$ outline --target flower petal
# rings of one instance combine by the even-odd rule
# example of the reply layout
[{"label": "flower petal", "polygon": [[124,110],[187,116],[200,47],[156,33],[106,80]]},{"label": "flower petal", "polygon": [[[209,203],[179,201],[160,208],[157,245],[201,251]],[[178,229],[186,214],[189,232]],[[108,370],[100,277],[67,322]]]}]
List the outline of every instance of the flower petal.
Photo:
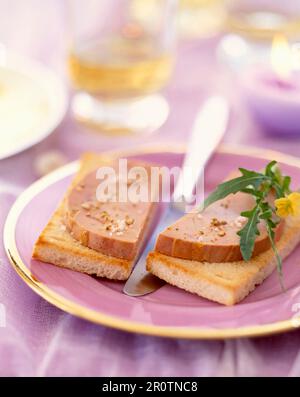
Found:
[{"label": "flower petal", "polygon": [[291,203],[292,213],[293,216],[299,216],[300,214],[300,193],[298,192],[292,192],[288,197]]},{"label": "flower petal", "polygon": [[283,197],[285,198],[280,198],[275,200],[276,212],[276,214],[280,217],[286,217],[290,214],[292,210],[291,205],[291,200],[290,202],[289,198]]}]

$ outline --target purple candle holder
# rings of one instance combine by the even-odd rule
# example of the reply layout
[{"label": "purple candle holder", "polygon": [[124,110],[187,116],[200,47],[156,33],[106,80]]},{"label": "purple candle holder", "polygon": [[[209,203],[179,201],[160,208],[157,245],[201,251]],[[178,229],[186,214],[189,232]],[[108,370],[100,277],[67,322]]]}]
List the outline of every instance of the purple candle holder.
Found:
[{"label": "purple candle holder", "polygon": [[266,133],[282,137],[289,136],[300,136],[300,73],[293,73],[288,81],[279,79],[271,69],[261,65],[257,65],[244,71],[241,77],[241,85],[242,91],[248,105],[257,121],[262,125]]}]

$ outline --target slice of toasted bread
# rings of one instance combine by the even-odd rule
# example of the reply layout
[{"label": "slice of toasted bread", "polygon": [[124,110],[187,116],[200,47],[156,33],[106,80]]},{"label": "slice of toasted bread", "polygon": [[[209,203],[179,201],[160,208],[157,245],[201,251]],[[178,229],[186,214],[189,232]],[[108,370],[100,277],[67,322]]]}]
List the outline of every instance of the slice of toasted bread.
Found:
[{"label": "slice of toasted bread", "polygon": [[34,246],[33,254],[33,258],[45,262],[77,271],[108,278],[118,280],[125,280],[129,277],[135,260],[127,260],[105,255],[80,244],[78,241],[73,238],[64,225],[65,207],[66,198],[69,191],[89,172],[102,165],[108,165],[112,160],[103,156],[91,153],[87,153],[82,156],[80,169],[73,179],[68,189],[66,194],[58,208],[42,232]]},{"label": "slice of toasted bread", "polygon": [[129,276],[134,262],[107,256],[82,245],[70,235],[63,222],[64,212],[64,203],[58,208],[49,222],[39,237],[34,247],[33,258],[48,263],[97,276],[120,280],[126,280]]},{"label": "slice of toasted bread", "polygon": [[[233,305],[239,302],[243,299],[260,284],[272,273],[276,266],[276,259],[272,250],[270,249],[247,262],[243,261],[218,263],[199,262],[176,258],[164,255],[157,252],[152,252],[148,255],[147,262],[147,269],[156,276],[164,280],[168,283],[205,298],[226,305]],[[286,258],[294,249],[300,241],[300,222],[285,224],[283,235],[277,244],[277,248],[282,259]]]}]

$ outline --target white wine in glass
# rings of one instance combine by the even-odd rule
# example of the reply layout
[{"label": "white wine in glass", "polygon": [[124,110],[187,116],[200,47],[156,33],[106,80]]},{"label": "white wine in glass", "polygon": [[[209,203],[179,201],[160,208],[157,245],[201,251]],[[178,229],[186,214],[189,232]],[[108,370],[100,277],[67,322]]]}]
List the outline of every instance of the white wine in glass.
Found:
[{"label": "white wine in glass", "polygon": [[[130,11],[131,2],[126,0],[98,1],[98,6],[94,11],[100,14],[99,20],[93,15],[92,20],[95,20],[96,29],[84,29],[78,34],[72,34],[72,43],[70,49],[68,63],[70,78],[75,89],[72,108],[76,118],[107,133],[116,134],[139,133],[150,132],[159,127],[166,120],[168,113],[168,104],[159,91],[168,81],[172,71],[174,60],[174,22],[176,10],[176,1],[170,0],[146,0],[154,3],[156,12],[153,24],[144,26]],[[77,0],[76,4],[71,2],[70,7],[77,7],[81,4],[83,16],[86,3],[93,2]],[[102,17],[101,8],[111,15],[111,23]],[[79,17],[76,24],[81,23]],[[99,10],[99,2],[102,5]]]}]

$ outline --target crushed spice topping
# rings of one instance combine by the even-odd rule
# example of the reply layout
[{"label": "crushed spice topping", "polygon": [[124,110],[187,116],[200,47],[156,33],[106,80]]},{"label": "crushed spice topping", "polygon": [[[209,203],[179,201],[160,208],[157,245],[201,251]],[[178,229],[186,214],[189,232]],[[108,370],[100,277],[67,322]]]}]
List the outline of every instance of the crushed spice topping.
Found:
[{"label": "crushed spice topping", "polygon": [[90,210],[91,208],[91,203],[87,202],[85,202],[81,204],[81,206],[83,209]]},{"label": "crushed spice topping", "polygon": [[125,221],[128,226],[129,226],[133,224],[134,223],[134,219],[130,217],[127,215],[126,214]]},{"label": "crushed spice topping", "polygon": [[226,225],[227,223],[228,222],[224,220],[220,220],[216,218],[212,218],[211,221],[210,225],[213,226],[217,227]]},{"label": "crushed spice topping", "polygon": [[87,201],[81,204],[81,208],[86,209],[84,210],[99,209],[101,205],[101,203],[100,202],[94,201],[90,200],[92,201]]},{"label": "crushed spice topping", "polygon": [[229,205],[228,203],[223,203],[223,202],[219,205],[222,207],[226,209],[228,209]]}]

